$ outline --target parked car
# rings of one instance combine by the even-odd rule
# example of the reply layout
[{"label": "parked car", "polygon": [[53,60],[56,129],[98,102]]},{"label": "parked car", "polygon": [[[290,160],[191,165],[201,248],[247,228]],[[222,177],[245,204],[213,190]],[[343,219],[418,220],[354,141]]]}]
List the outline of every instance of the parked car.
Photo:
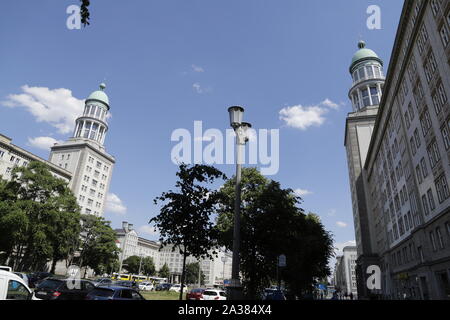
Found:
[{"label": "parked car", "polygon": [[137,291],[139,291],[139,286],[135,281],[119,280],[121,281],[117,281],[111,284],[112,286],[125,287],[135,289]]},{"label": "parked car", "polygon": [[100,278],[93,281],[93,282],[96,287],[105,285],[109,285],[113,283],[113,281],[109,278]]},{"label": "parked car", "polygon": [[44,300],[84,300],[87,294],[95,288],[95,284],[91,281],[85,280],[77,280],[80,282],[76,282],[72,279],[68,279],[48,278],[40,283],[35,289],[34,293],[37,298]]},{"label": "parked car", "polygon": [[201,288],[194,288],[196,289],[191,289],[186,295],[186,300],[203,300],[203,292],[207,289]]},{"label": "parked car", "polygon": [[134,289],[118,286],[100,286],[102,287],[97,287],[86,295],[86,300],[146,300],[139,292]]},{"label": "parked car", "polygon": [[37,300],[31,289],[28,286],[23,280],[22,278],[15,274],[11,272],[3,270],[0,270],[0,300]]},{"label": "parked car", "polygon": [[263,300],[286,300],[286,297],[283,291],[282,290],[274,289],[267,289],[264,291]]},{"label": "parked car", "polygon": [[14,272],[14,274],[15,274],[21,278],[27,285],[28,287],[29,285],[29,279],[27,274],[18,272]]},{"label": "parked car", "polygon": [[[169,289],[169,291],[179,292],[178,293],[181,291],[181,284],[176,284],[172,285]],[[183,290],[185,293],[188,289],[186,285],[183,285]]]},{"label": "parked car", "polygon": [[207,289],[202,293],[203,299],[204,300],[226,300],[226,295],[225,291],[216,289]]},{"label": "parked car", "polygon": [[29,277],[29,284],[30,288],[34,288],[41,282],[44,280],[44,279],[55,276],[51,273],[47,272],[33,272],[35,273],[31,273]]},{"label": "parked car", "polygon": [[150,291],[154,290],[154,285],[150,282],[143,282],[139,284],[139,290],[146,291]]},{"label": "parked car", "polygon": [[168,291],[172,286],[172,284],[168,283],[161,283],[163,284],[159,284],[155,289],[157,291]]},{"label": "parked car", "polygon": [[12,272],[12,268],[8,266],[0,266],[0,270],[11,272]]}]

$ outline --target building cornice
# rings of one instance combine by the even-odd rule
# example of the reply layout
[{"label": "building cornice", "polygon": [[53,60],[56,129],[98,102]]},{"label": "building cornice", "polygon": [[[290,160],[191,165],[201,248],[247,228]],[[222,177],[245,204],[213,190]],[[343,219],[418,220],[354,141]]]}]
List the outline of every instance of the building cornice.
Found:
[{"label": "building cornice", "polygon": [[66,149],[64,150],[71,149],[79,149],[85,147],[86,147],[93,151],[99,155],[106,158],[107,159],[112,163],[114,164],[115,162],[115,158],[107,153],[99,150],[94,147],[90,144],[86,142],[80,142],[82,143],[65,144],[61,144],[55,145],[51,147],[51,151],[57,151],[60,149]]}]

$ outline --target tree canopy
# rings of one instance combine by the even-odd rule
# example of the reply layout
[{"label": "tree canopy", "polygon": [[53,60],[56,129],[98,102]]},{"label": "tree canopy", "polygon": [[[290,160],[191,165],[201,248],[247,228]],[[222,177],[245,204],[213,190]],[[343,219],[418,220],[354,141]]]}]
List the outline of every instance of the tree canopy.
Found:
[{"label": "tree canopy", "polygon": [[80,214],[76,199],[64,180],[54,177],[50,171],[48,166],[40,162],[31,162],[25,167],[15,167],[12,172],[11,178],[8,182],[0,178],[0,252],[4,252],[1,258],[2,262],[7,263],[16,271],[45,269],[46,263],[53,259],[51,272],[54,272],[56,261],[69,257],[78,247],[80,224]]},{"label": "tree canopy", "polygon": [[[323,277],[330,273],[327,263],[333,251],[331,234],[326,231],[316,215],[306,215],[298,205],[301,200],[291,189],[283,189],[278,182],[270,180],[264,177],[254,168],[244,168],[242,172],[241,247],[241,270],[245,295],[250,299],[259,298],[261,290],[277,280],[277,259],[279,255],[284,254],[287,260],[287,267],[280,271],[280,275],[293,293],[299,295],[313,287],[315,277]],[[221,233],[220,243],[230,249],[232,248],[235,176],[224,184],[220,191],[223,195],[217,223],[217,227]]]},{"label": "tree canopy", "polygon": [[[219,178],[226,179],[226,176],[216,168],[209,166],[197,164],[192,166],[181,164],[176,175],[179,179],[175,185],[178,190],[165,192],[154,200],[155,204],[162,203],[160,213],[149,221],[157,227],[160,233],[160,239],[162,246],[169,244],[173,246],[173,250],[178,249],[183,256],[183,263],[181,283],[184,284],[186,257],[190,255],[197,258],[208,257],[212,257],[211,250],[217,247],[218,231],[211,216],[215,212],[217,204],[221,195],[218,191],[212,190],[207,186]],[[180,298],[181,300],[183,290],[180,290]]]}]

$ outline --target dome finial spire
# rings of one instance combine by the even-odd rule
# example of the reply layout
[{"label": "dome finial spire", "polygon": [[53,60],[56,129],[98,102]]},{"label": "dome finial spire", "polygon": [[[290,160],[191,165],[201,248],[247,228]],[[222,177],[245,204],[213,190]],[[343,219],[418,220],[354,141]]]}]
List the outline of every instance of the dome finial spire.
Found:
[{"label": "dome finial spire", "polygon": [[105,87],[106,89],[106,85],[103,81],[99,86],[102,91],[104,91]]},{"label": "dome finial spire", "polygon": [[365,48],[366,44],[365,41],[361,40],[359,40],[358,44],[358,48],[361,49]]}]

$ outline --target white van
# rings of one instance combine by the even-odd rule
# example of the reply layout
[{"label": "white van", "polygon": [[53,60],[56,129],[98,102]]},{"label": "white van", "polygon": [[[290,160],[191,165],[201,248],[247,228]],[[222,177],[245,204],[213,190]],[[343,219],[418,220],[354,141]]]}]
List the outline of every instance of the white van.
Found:
[{"label": "white van", "polygon": [[40,300],[36,298],[31,290],[23,280],[23,279],[13,273],[4,270],[0,270],[0,300]]}]

